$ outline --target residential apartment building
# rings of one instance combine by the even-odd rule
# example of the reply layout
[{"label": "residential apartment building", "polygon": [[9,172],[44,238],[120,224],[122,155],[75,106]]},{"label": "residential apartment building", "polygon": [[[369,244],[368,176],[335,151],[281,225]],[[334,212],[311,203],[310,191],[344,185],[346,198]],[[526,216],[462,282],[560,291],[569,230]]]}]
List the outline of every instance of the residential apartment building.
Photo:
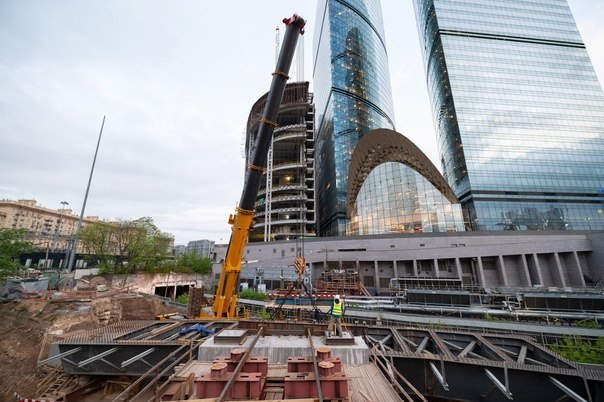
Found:
[{"label": "residential apartment building", "polygon": [[[70,249],[77,227],[79,216],[74,214],[70,208],[59,208],[55,210],[38,205],[36,200],[21,199],[16,201],[10,200],[0,200],[0,229],[26,229],[26,240],[33,243],[38,250],[47,250],[52,253],[63,253]],[[98,216],[89,216],[84,218],[82,224],[84,225],[98,221]],[[80,243],[77,252],[82,252]]]},{"label": "residential apartment building", "polygon": [[211,259],[214,253],[214,246],[215,242],[210,240],[199,240],[189,241],[187,245],[183,251],[187,254],[196,254],[198,257]]}]

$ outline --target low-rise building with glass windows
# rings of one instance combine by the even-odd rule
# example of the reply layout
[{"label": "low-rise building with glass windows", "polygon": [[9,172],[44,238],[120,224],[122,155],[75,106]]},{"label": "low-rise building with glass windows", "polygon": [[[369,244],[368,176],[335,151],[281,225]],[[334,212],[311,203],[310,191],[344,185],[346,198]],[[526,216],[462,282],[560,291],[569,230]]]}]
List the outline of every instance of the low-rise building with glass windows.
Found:
[{"label": "low-rise building with glass windows", "polygon": [[366,235],[396,233],[453,232],[465,231],[461,206],[452,190],[433,164],[429,160],[413,143],[400,133],[386,129],[378,129],[368,133],[358,143],[351,160],[348,188],[348,212],[350,219],[347,235]]}]

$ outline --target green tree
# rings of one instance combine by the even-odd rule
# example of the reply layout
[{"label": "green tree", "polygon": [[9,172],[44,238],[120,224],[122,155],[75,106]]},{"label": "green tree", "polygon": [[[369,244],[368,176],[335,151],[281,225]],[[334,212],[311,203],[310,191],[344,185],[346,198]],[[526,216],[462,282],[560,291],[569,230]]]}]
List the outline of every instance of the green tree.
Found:
[{"label": "green tree", "polygon": [[175,270],[179,272],[192,272],[196,273],[205,274],[211,272],[212,265],[211,261],[207,258],[203,258],[195,254],[181,254],[176,260],[175,266]]},{"label": "green tree", "polygon": [[4,279],[15,274],[21,267],[17,262],[13,261],[18,258],[21,254],[33,251],[33,246],[24,240],[27,232],[23,229],[0,229],[0,279]]},{"label": "green tree", "polygon": [[563,356],[571,360],[584,363],[604,364],[604,338],[600,338],[595,342],[584,340],[580,337],[565,336],[562,340],[553,345],[551,348]]},{"label": "green tree", "polygon": [[239,298],[244,299],[249,299],[253,300],[264,301],[268,298],[266,294],[261,292],[257,292],[251,289],[243,289],[239,294]]},{"label": "green tree", "polygon": [[183,293],[176,298],[176,302],[187,305],[188,304],[188,300],[189,296],[188,293]]},{"label": "green tree", "polygon": [[87,253],[94,255],[102,270],[110,270],[114,268],[115,264],[114,242],[115,232],[115,227],[112,223],[104,221],[99,221],[87,225],[83,227],[80,233],[79,242]]},{"label": "green tree", "polygon": [[173,241],[173,236],[168,233],[161,232],[150,217],[145,217],[130,221],[124,221],[120,222],[121,233],[125,235],[125,252],[122,256],[122,262],[127,262],[133,274],[139,270],[146,271],[150,271],[158,268],[158,266],[168,258],[170,254],[170,246]]},{"label": "green tree", "polygon": [[121,220],[114,222],[97,222],[87,225],[82,231],[80,238],[86,251],[95,255],[104,271],[108,273],[135,273],[139,271],[156,271],[170,257],[170,246],[173,240],[172,235],[159,230],[150,217],[145,217],[134,220]]}]

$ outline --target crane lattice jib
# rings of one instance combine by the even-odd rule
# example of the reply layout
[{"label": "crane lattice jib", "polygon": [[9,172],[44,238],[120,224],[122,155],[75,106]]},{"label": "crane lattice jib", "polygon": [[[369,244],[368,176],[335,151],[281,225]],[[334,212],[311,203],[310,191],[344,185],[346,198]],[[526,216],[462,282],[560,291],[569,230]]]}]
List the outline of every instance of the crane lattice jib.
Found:
[{"label": "crane lattice jib", "polygon": [[283,96],[298,38],[304,31],[305,20],[295,15],[282,21],[286,24],[286,31],[269,92],[267,96],[264,110],[258,132],[253,146],[254,150],[247,167],[243,191],[236,214],[229,217],[232,232],[216,293],[213,309],[215,317],[223,317],[232,318],[236,316],[237,288],[243,253],[251,226],[254,213],[254,206],[262,176],[265,169],[267,153],[276,124],[276,119]]}]

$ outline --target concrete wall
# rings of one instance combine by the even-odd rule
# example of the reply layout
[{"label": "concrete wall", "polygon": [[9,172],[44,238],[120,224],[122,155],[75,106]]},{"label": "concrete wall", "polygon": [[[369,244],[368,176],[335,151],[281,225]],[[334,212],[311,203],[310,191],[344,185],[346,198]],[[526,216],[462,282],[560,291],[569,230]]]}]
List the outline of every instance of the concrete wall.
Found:
[{"label": "concrete wall", "polygon": [[76,279],[80,279],[84,277],[84,276],[97,275],[100,269],[96,268],[81,268],[73,271],[74,273],[74,278]]},{"label": "concrete wall", "polygon": [[[319,277],[325,266],[348,269],[354,266],[366,286],[380,293],[386,293],[385,280],[395,276],[403,277],[452,278],[462,279],[464,284],[479,284],[485,287],[584,287],[583,274],[596,278],[604,278],[604,232],[478,232],[367,236],[305,239],[304,254],[311,268],[313,280]],[[265,279],[277,281],[279,277],[294,278],[293,262],[299,245],[293,240],[265,243],[250,243],[244,251],[241,278],[246,279],[255,278],[260,270]],[[226,247],[216,245],[217,259],[224,258]],[[219,274],[222,264],[215,264],[215,275]]]},{"label": "concrete wall", "polygon": [[604,232],[593,232],[588,235],[589,240],[592,244],[592,252],[588,255],[588,259],[590,268],[588,275],[596,282],[604,279]]},{"label": "concrete wall", "polygon": [[121,286],[134,286],[138,292],[150,294],[156,294],[156,288],[161,287],[162,291],[166,286],[173,289],[173,296],[177,287],[193,286],[198,287],[207,286],[210,282],[210,275],[192,274],[177,273],[163,274],[156,274],[115,275],[110,277],[109,282],[112,287]]}]

